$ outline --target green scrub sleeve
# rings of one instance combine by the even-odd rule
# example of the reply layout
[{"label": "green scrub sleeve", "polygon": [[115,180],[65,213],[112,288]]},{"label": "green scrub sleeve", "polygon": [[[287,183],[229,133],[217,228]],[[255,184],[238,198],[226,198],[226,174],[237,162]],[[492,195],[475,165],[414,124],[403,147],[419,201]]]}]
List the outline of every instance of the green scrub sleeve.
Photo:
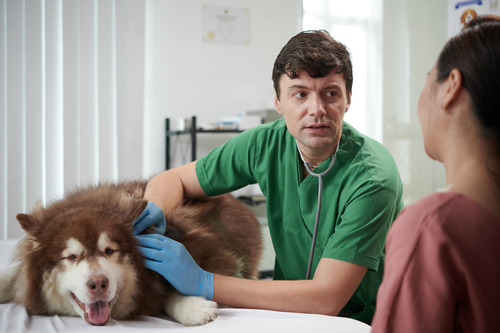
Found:
[{"label": "green scrub sleeve", "polygon": [[394,189],[376,181],[367,181],[353,193],[351,200],[345,207],[345,211],[340,216],[341,220],[336,227],[335,232],[329,239],[326,245],[323,253],[323,257],[332,258],[349,262],[369,268],[370,270],[377,271],[381,260],[381,255],[384,251],[386,236],[396,214],[403,207],[396,207],[398,202],[394,199],[396,196]]}]

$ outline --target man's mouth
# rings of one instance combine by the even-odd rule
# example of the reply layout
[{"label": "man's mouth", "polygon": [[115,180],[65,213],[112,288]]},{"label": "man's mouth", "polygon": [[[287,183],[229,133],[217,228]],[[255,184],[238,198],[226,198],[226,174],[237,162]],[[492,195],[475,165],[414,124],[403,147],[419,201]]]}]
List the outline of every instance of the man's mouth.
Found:
[{"label": "man's mouth", "polygon": [[104,301],[99,301],[92,303],[87,304],[82,302],[72,293],[71,294],[73,298],[78,305],[84,312],[84,320],[93,325],[105,325],[108,321],[110,317],[110,302]]},{"label": "man's mouth", "polygon": [[311,131],[321,131],[329,128],[327,126],[323,124],[315,124],[313,125],[308,126],[305,128]]}]

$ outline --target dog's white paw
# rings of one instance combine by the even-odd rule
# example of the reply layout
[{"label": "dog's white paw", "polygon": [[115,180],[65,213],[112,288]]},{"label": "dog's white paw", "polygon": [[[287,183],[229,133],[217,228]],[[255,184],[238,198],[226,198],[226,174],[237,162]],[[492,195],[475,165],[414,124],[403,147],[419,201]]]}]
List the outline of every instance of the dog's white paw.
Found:
[{"label": "dog's white paw", "polygon": [[185,296],[178,294],[174,294],[169,297],[165,305],[165,312],[173,319],[186,326],[194,326],[206,324],[214,320],[218,315],[218,307],[216,302],[206,300],[205,298],[192,296]]}]

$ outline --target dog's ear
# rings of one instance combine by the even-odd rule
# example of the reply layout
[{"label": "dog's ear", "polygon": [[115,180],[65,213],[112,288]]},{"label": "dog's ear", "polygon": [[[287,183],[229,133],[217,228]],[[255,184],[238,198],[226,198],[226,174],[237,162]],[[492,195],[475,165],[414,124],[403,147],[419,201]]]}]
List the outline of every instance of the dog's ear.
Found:
[{"label": "dog's ear", "polygon": [[134,221],[135,221],[135,219],[141,215],[145,209],[148,203],[146,200],[141,200],[143,199],[139,200],[134,200],[132,205],[131,206],[131,216]]},{"label": "dog's ear", "polygon": [[135,221],[143,212],[147,205],[147,201],[143,199],[136,199],[127,194],[123,194],[120,199],[119,203],[120,209],[124,214],[122,221],[126,223],[126,227],[132,227]]},{"label": "dog's ear", "polygon": [[22,227],[26,232],[30,232],[38,223],[38,220],[33,217],[34,216],[27,214],[23,214],[21,213],[16,215],[16,217]]}]

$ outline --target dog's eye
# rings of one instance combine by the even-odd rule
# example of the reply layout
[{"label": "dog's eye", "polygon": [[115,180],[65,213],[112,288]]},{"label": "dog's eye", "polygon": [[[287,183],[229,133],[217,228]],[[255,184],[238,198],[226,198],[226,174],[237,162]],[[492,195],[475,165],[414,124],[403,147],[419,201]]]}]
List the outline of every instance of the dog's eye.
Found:
[{"label": "dog's eye", "polygon": [[68,256],[64,258],[71,261],[73,261],[77,260],[77,256],[73,254],[72,255],[68,255]]},{"label": "dog's eye", "polygon": [[111,255],[112,254],[116,251],[110,248],[106,248],[105,250],[105,254],[107,255]]}]

